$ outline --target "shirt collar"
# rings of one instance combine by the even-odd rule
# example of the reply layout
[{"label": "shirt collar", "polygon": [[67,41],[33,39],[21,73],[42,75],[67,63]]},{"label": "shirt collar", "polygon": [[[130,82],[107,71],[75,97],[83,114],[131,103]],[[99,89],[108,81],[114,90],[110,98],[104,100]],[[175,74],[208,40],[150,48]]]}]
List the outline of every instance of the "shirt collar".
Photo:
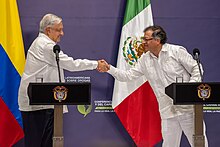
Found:
[{"label": "shirt collar", "polygon": [[46,38],[56,44],[56,42],[55,42],[49,38],[46,34],[39,32],[39,35],[37,36]]},{"label": "shirt collar", "polygon": [[167,52],[168,50],[166,42],[163,46],[162,44],[162,48],[161,51],[163,52]]},{"label": "shirt collar", "polygon": [[[162,44],[162,48],[160,52],[167,52],[168,50],[166,42],[163,46]],[[153,57],[157,57],[152,53],[150,51],[150,55]]]}]

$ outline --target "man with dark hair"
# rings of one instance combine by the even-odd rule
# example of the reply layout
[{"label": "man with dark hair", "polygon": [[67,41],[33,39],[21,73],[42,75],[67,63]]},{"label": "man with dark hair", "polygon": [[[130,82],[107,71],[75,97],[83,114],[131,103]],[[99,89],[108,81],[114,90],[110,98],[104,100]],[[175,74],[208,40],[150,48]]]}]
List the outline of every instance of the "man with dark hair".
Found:
[{"label": "man with dark hair", "polygon": [[[175,45],[166,43],[167,39],[166,33],[162,27],[158,26],[149,26],[144,31],[144,36],[142,42],[146,53],[143,54],[137,63],[134,67],[126,71],[118,69],[106,63],[106,68],[100,68],[99,71],[103,72],[107,72],[113,76],[117,80],[126,82],[127,81],[138,78],[144,75],[149,82],[156,96],[159,105],[159,109],[162,121],[162,125],[163,147],[179,147],[181,139],[182,133],[183,131],[186,136],[191,146],[193,146],[194,122],[194,105],[173,105],[173,101],[170,97],[165,94],[165,88],[172,83],[176,82],[176,78],[182,77],[183,82],[200,82],[201,80],[199,68],[196,62],[183,46]],[[207,147],[208,143],[205,132],[205,146]],[[205,131],[205,124],[204,126],[204,133]]]}]

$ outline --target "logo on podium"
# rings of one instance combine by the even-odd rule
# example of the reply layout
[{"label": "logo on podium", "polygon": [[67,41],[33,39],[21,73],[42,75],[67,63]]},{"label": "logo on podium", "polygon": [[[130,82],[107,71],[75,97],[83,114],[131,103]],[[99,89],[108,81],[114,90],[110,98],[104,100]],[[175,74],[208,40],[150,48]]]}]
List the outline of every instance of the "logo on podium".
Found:
[{"label": "logo on podium", "polygon": [[211,93],[211,87],[207,84],[202,84],[197,87],[198,93],[198,97],[204,100],[204,101],[210,97]]},{"label": "logo on podium", "polygon": [[68,90],[66,87],[62,86],[57,86],[53,89],[54,95],[54,99],[60,102],[64,101],[66,99]]}]

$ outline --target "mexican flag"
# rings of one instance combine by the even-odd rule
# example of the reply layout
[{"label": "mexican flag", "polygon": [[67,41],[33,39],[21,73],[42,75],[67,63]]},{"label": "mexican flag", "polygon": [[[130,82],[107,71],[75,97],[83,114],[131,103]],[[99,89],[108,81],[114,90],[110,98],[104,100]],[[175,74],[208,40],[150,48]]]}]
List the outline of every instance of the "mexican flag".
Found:
[{"label": "mexican flag", "polygon": [[[114,110],[117,115],[125,128],[128,132],[138,147],[150,147],[154,145],[162,140],[161,129],[161,120],[159,112],[158,104],[154,93],[149,83],[143,76],[135,80],[128,82],[120,82],[116,80],[115,81],[112,104]],[[142,47],[141,40],[141,36],[144,36],[143,30],[148,26],[153,25],[152,13],[151,8],[150,0],[127,0],[127,4],[123,24],[118,54],[117,68],[127,70],[136,64],[144,51]]]}]

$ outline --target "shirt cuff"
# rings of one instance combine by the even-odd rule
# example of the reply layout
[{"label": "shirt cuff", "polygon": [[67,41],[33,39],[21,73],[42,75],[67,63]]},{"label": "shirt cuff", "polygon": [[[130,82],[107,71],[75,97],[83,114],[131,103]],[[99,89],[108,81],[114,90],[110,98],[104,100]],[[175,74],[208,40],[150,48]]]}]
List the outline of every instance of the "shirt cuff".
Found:
[{"label": "shirt cuff", "polygon": [[110,69],[106,72],[112,75],[114,75],[115,71],[116,73],[117,68],[113,67],[115,66],[110,65]]},{"label": "shirt cuff", "polygon": [[98,66],[98,61],[91,61],[93,65],[93,69],[96,69]]}]

